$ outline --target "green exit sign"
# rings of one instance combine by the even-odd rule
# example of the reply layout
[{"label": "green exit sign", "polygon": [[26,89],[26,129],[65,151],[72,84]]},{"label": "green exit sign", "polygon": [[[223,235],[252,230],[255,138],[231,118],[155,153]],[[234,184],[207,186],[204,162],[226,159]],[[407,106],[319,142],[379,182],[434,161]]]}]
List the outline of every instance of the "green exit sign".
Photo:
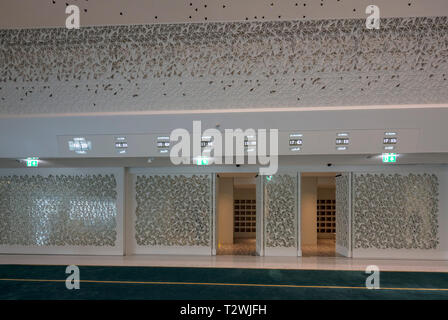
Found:
[{"label": "green exit sign", "polygon": [[30,158],[26,159],[26,166],[29,167],[38,167],[38,162],[39,164],[38,158]]},{"label": "green exit sign", "polygon": [[395,153],[383,153],[382,156],[382,162],[385,163],[395,163],[397,160],[397,154]]},{"label": "green exit sign", "polygon": [[196,160],[196,164],[199,165],[208,165],[209,163],[209,159],[207,158],[199,158]]}]

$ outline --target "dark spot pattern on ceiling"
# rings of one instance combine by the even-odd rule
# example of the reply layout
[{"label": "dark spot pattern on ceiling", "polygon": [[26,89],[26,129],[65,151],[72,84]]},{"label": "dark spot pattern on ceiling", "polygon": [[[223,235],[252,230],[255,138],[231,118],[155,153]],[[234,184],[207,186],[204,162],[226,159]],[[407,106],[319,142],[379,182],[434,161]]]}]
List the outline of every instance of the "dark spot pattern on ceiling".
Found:
[{"label": "dark spot pattern on ceiling", "polygon": [[448,72],[448,19],[444,17],[433,18],[399,18],[381,19],[381,31],[365,29],[365,19],[338,20],[212,23],[93,27],[70,30],[59,28],[16,30],[0,30],[0,112],[12,114],[165,110],[329,106],[393,104],[448,103],[448,85],[446,79]]}]

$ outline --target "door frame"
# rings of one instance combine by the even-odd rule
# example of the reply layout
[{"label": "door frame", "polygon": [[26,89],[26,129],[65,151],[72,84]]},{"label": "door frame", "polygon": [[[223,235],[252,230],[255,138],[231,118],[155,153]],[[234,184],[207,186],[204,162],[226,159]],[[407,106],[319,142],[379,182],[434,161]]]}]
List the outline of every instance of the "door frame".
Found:
[{"label": "door frame", "polygon": [[260,175],[257,175],[256,180],[256,254],[259,256],[265,256],[265,250],[264,227],[264,176]]},{"label": "door frame", "polygon": [[296,225],[297,249],[297,256],[300,257],[302,256],[302,243],[301,234],[302,236],[301,227],[301,217],[302,213],[301,209],[302,197],[301,188],[302,174],[299,170],[297,173],[297,186],[296,207],[297,211],[296,215],[296,219],[297,227]]}]

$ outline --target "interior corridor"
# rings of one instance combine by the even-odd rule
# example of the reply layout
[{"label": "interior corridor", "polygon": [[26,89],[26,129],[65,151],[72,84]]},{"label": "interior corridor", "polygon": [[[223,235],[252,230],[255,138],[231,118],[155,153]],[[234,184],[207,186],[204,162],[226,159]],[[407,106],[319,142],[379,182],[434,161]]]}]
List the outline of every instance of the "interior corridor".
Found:
[{"label": "interior corridor", "polygon": [[335,179],[336,173],[328,172],[315,173],[311,172],[302,174],[301,183],[301,227],[302,235],[301,242],[302,256],[307,257],[336,257],[336,188]]},{"label": "interior corridor", "polygon": [[217,199],[217,236],[216,255],[243,255],[256,256],[256,188],[255,173],[222,173],[217,175],[217,185],[216,189]]}]

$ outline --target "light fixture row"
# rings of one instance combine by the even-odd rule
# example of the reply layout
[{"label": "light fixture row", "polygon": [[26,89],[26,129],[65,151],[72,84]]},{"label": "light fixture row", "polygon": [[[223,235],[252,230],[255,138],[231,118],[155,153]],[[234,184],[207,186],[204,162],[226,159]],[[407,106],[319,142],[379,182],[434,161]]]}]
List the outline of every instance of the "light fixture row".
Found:
[{"label": "light fixture row", "polygon": [[[71,140],[68,143],[69,150],[79,154],[85,154],[92,149],[92,142],[83,137],[76,137]],[[336,134],[335,147],[337,151],[347,151],[350,144],[350,136],[348,132],[340,132]],[[304,142],[302,133],[291,133],[289,136],[289,150],[293,152],[301,151]],[[387,151],[391,151],[395,150],[395,146],[398,142],[397,132],[385,132],[383,139],[383,150]],[[156,141],[156,145],[159,153],[164,154],[169,153],[171,142],[169,136],[157,136]],[[120,154],[126,154],[128,149],[128,144],[127,137],[123,136],[117,136],[115,139],[115,150]],[[255,136],[246,136],[244,142],[244,147],[247,152],[252,152],[256,151],[257,142]],[[201,139],[201,147],[204,153],[211,152],[213,144],[213,137],[209,136],[203,136]]]}]

